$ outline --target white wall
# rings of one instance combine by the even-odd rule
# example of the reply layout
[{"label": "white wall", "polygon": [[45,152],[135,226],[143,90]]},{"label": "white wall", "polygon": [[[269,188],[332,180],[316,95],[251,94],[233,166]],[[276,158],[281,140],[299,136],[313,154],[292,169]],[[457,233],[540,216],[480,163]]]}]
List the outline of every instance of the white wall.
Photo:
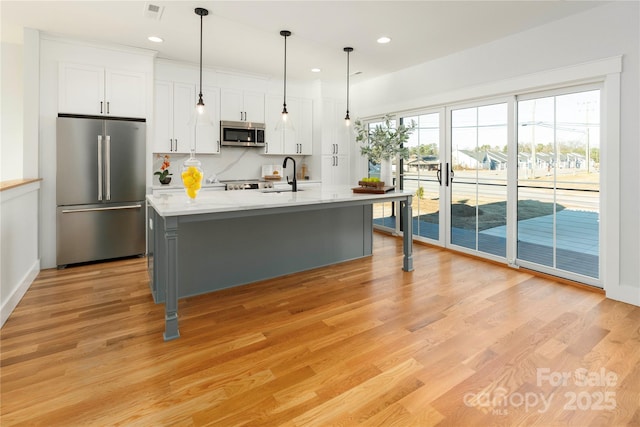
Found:
[{"label": "white wall", "polygon": [[0,251],[0,324],[2,326],[28,289],[40,270],[40,263],[38,257],[38,215],[39,191],[40,183],[36,181],[22,186],[3,190],[0,194],[0,234],[2,235]]},{"label": "white wall", "polygon": [[[459,102],[478,96],[500,95],[501,88],[513,89],[511,82],[528,75],[538,74],[622,55],[622,72],[620,76],[620,156],[613,161],[617,169],[608,173],[619,173],[619,204],[615,210],[619,212],[619,270],[607,276],[620,283],[604,283],[607,295],[640,305],[640,180],[640,136],[639,127],[640,107],[639,103],[640,85],[640,2],[613,2],[606,5],[466,51],[352,86],[353,115],[363,117]],[[602,192],[618,190],[604,187]],[[529,86],[527,90],[537,89]]]},{"label": "white wall", "polygon": [[1,119],[0,172],[0,181],[4,181],[23,178],[23,81],[22,74],[23,70],[22,45],[2,42],[0,49],[1,55],[0,78],[1,83],[0,96],[1,101],[0,112]]}]

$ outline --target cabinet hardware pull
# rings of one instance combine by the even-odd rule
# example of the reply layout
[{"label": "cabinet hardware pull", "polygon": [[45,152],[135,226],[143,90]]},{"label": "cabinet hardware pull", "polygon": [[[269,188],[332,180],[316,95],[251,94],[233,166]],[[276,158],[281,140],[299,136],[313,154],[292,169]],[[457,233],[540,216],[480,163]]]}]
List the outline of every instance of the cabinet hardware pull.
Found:
[{"label": "cabinet hardware pull", "polygon": [[106,103],[107,109],[107,114],[110,114],[110,102],[108,102]]},{"label": "cabinet hardware pull", "polygon": [[103,114],[103,101],[101,101],[100,104],[100,114]]}]

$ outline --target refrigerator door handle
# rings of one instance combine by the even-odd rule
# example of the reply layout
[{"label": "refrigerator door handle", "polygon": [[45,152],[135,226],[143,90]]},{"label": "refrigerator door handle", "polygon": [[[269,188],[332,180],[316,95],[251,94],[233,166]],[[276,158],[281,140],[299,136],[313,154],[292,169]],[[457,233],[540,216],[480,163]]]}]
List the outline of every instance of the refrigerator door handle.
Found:
[{"label": "refrigerator door handle", "polygon": [[134,209],[138,209],[142,208],[142,204],[137,204],[133,205],[122,206],[112,207],[89,208],[71,209],[67,209],[60,211],[63,213],[75,213],[82,212],[105,211],[115,210]]},{"label": "refrigerator door handle", "polygon": [[106,192],[106,200],[111,200],[111,185],[110,172],[111,168],[110,159],[110,135],[106,135],[105,156],[105,170]]},{"label": "refrigerator door handle", "polygon": [[98,200],[102,200],[103,196],[102,187],[103,189],[102,176],[103,173],[102,168],[102,135],[98,135],[97,162],[98,170],[97,175],[98,173]]}]

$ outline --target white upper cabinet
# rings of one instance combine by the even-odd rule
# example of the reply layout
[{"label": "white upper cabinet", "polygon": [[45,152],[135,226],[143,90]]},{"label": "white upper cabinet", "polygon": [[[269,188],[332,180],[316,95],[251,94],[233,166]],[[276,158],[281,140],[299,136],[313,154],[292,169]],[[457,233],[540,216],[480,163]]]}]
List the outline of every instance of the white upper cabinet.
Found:
[{"label": "white upper cabinet", "polygon": [[276,130],[276,127],[281,127],[283,98],[282,95],[268,95],[266,105],[266,128],[265,135],[266,141],[265,150],[265,154],[302,155],[308,155],[312,154],[312,142],[313,132],[312,125],[313,117],[312,100],[303,98],[291,97],[287,97],[287,104],[288,118],[291,122],[293,130],[287,128],[280,130]]},{"label": "white upper cabinet", "polygon": [[321,172],[323,184],[348,184],[350,179],[349,166],[349,151],[350,133],[353,133],[352,127],[346,127],[344,119],[345,112],[340,102],[330,99],[322,99],[321,146],[322,155],[321,164]]},{"label": "white upper cabinet", "polygon": [[154,138],[153,151],[160,153],[189,153],[195,137],[194,126],[190,123],[192,114],[195,110],[196,101],[195,84],[179,83],[164,81],[156,81],[155,86]]},{"label": "white upper cabinet", "polygon": [[128,72],[117,70],[105,69],[105,88],[106,114],[121,117],[133,117],[142,118],[146,117],[146,79],[143,73]]},{"label": "white upper cabinet", "polygon": [[59,69],[59,112],[63,113],[141,118],[146,118],[146,78],[143,72],[124,71],[82,64],[61,63]]},{"label": "white upper cabinet", "polygon": [[249,91],[245,91],[237,89],[222,89],[221,94],[221,105],[220,120],[235,121],[241,121],[265,123],[265,97],[264,93]]},{"label": "white upper cabinet", "polygon": [[219,108],[220,92],[219,88],[202,86],[206,118],[197,121],[195,110],[197,99],[196,84],[165,81],[156,81],[155,86],[154,140],[153,152],[162,153],[190,153],[192,146],[199,154],[220,154],[219,133]]},{"label": "white upper cabinet", "polygon": [[220,154],[220,128],[219,124],[220,118],[220,89],[213,87],[203,86],[202,90],[205,107],[205,111],[206,119],[201,121],[196,121],[195,128],[195,138],[196,153],[211,154]]}]

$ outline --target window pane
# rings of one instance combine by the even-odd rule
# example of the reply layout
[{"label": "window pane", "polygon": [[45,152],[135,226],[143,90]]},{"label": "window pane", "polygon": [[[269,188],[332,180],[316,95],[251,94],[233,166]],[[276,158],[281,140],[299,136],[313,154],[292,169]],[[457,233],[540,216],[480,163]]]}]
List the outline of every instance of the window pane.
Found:
[{"label": "window pane", "polygon": [[504,257],[506,253],[507,141],[507,103],[498,104],[452,111],[452,164],[454,176],[451,186],[451,243],[471,249]]},{"label": "window pane", "polygon": [[418,125],[411,135],[407,144],[410,150],[410,158],[403,162],[403,190],[412,192],[415,196],[413,203],[413,235],[439,240],[439,194],[440,188],[438,178],[438,172],[441,162],[439,153],[440,133],[439,124],[440,118],[439,112],[402,118],[404,124],[413,121]]}]

